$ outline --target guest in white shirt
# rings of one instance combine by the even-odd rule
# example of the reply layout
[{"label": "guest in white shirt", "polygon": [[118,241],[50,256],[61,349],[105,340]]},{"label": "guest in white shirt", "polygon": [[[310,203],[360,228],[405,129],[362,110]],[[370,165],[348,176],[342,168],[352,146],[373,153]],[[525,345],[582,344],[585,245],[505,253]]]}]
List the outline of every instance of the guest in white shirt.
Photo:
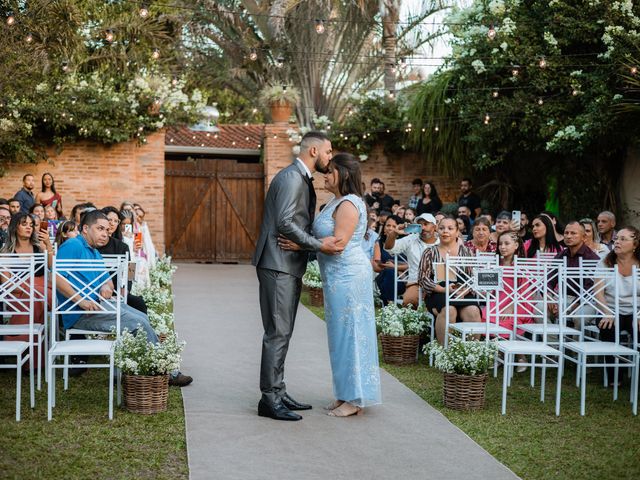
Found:
[{"label": "guest in white shirt", "polygon": [[397,239],[398,235],[405,234],[405,228],[407,224],[398,225],[395,231],[390,233],[387,237],[384,247],[387,252],[391,254],[405,254],[408,264],[408,273],[407,284],[403,299],[403,305],[406,306],[410,304],[417,307],[419,303],[419,287],[417,282],[420,261],[423,253],[426,249],[439,243],[436,234],[436,228],[437,224],[433,215],[428,213],[423,213],[415,219],[416,223],[421,225],[422,229],[419,234],[410,234],[403,238]]}]

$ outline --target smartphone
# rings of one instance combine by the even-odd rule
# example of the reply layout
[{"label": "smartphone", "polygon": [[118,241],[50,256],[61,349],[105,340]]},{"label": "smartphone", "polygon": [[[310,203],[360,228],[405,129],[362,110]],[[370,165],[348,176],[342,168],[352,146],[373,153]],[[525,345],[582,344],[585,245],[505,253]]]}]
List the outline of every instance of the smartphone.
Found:
[{"label": "smartphone", "polygon": [[132,225],[130,224],[126,224],[125,223],[124,228],[125,233],[132,233]]},{"label": "smartphone", "polygon": [[423,227],[419,224],[409,224],[404,228],[404,232],[408,234],[414,234],[421,233]]},{"label": "smartphone", "polygon": [[41,220],[39,227],[40,231],[44,232],[48,232],[48,225],[49,227],[48,221],[44,220],[42,222]]},{"label": "smartphone", "polygon": [[517,210],[513,210],[515,211],[512,211],[512,222],[514,222],[519,230],[521,227],[521,211]]}]

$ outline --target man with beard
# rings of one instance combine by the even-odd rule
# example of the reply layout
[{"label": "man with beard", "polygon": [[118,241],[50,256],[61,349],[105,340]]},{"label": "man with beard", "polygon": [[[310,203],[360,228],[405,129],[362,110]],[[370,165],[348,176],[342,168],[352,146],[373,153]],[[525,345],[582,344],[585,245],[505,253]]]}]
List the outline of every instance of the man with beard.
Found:
[{"label": "man with beard", "polygon": [[[279,420],[297,421],[303,418],[291,410],[308,410],[311,406],[298,402],[288,395],[284,381],[284,364],[294,324],[309,252],[321,252],[329,255],[341,253],[342,248],[337,246],[335,237],[327,237],[321,240],[314,237],[310,234],[315,212],[316,198],[312,175],[316,171],[327,173],[332,153],[332,147],[329,138],[321,132],[309,132],[302,138],[299,157],[290,165],[278,173],[272,181],[265,200],[263,221],[252,264],[257,267],[261,314],[264,329],[260,378],[261,398],[258,405],[258,415]],[[297,251],[287,251],[278,246],[278,237],[283,237],[298,244],[303,250]]]}]

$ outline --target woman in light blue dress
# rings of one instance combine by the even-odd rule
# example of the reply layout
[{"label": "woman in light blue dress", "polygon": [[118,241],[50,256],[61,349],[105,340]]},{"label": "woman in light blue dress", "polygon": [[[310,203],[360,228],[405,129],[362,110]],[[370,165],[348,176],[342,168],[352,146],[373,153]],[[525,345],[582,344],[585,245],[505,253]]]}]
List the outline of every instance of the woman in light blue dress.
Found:
[{"label": "woman in light blue dress", "polygon": [[333,378],[333,389],[336,400],[330,407],[329,415],[342,417],[362,413],[364,407],[381,403],[380,381],[373,295],[373,276],[371,264],[361,246],[364,235],[367,230],[367,207],[362,199],[360,166],[357,159],[349,154],[337,154],[330,162],[329,171],[325,176],[325,188],[335,195],[316,218],[313,225],[313,235],[318,238],[334,236],[345,246],[343,254],[333,256],[317,253],[324,289],[324,301],[330,358]]}]

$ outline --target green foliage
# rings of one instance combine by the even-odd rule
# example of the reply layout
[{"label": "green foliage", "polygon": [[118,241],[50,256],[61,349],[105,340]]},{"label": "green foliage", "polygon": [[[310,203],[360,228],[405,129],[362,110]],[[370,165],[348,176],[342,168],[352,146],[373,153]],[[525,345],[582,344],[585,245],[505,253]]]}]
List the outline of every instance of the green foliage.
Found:
[{"label": "green foliage", "polygon": [[372,97],[356,97],[347,113],[340,122],[333,124],[331,128],[335,132],[345,132],[331,140],[335,150],[341,150],[360,155],[368,155],[373,147],[378,144],[383,144],[386,152],[397,152],[406,149],[404,135],[398,132],[406,130],[403,108],[401,102],[390,101],[382,97],[376,96]]}]

